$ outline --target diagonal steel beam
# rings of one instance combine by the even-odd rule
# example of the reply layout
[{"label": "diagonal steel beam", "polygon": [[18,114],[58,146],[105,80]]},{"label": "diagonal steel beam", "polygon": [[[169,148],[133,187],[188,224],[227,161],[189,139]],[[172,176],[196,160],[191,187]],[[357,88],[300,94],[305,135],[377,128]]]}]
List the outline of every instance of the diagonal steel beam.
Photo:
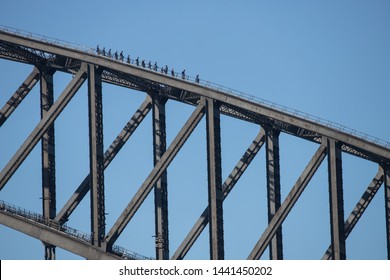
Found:
[{"label": "diagonal steel beam", "polygon": [[[104,155],[104,168],[108,168],[107,167],[119,152],[137,128],[145,118],[151,109],[151,100],[148,95],[145,100],[141,105],[116,138],[107,150]],[[54,220],[61,223],[65,223],[76,208],[88,192],[90,189],[90,178],[89,173],[83,181],[79,186],[71,197],[57,215]]]},{"label": "diagonal steel beam", "polygon": [[323,161],[326,155],[327,151],[327,146],[321,145],[316,152],[289,193],[284,201],[275,214],[270,222],[252,251],[248,257],[248,259],[252,260],[259,259],[264,252],[279,228],[303,192],[313,176]]},{"label": "diagonal steel beam", "polygon": [[202,99],[199,104],[166,151],[150,173],[135,195],[129,203],[107,235],[106,238],[107,247],[109,250],[123,231],[129,222],[143,202],[152,189],[153,187],[179,151],[192,133],[204,115],[205,102]]},{"label": "diagonal steel beam", "polygon": [[36,84],[38,82],[39,78],[39,70],[35,67],[26,79],[19,87],[16,91],[8,101],[2,108],[0,111],[0,127],[3,125],[8,118],[23,100]]},{"label": "diagonal steel beam", "polygon": [[[223,185],[223,200],[225,199],[234,187],[254,158],[265,142],[265,134],[264,130],[261,130],[250,146],[246,151],[228,177],[225,181]],[[183,259],[209,222],[209,210],[207,206],[201,215],[179,247],[174,254],[171,259],[174,260],[179,260]]]},{"label": "diagonal steel beam", "polygon": [[[379,189],[383,183],[384,179],[384,174],[383,170],[380,166],[376,175],[373,179],[364,193],[350,214],[344,225],[345,239],[347,239],[349,235],[352,231],[369,205]],[[330,245],[321,260],[330,260],[332,256],[332,248]]]},{"label": "diagonal steel beam", "polygon": [[[154,187],[155,217],[155,227],[156,259],[159,260],[169,259],[169,236],[168,213],[168,199],[167,176],[167,172],[163,171],[161,177],[156,183]],[[161,98],[157,95],[153,97],[153,148],[154,166],[159,161],[166,150],[166,122],[165,105],[168,99],[164,98]]]},{"label": "diagonal steel beam", "polygon": [[[279,139],[280,131],[271,128],[266,130],[266,160],[267,196],[268,218],[269,223],[279,208],[281,204],[281,193],[280,170],[280,158]],[[269,254],[271,260],[279,260],[283,259],[283,246],[282,227],[280,226],[276,232],[275,236],[273,237],[269,246]]]},{"label": "diagonal steel beam", "polygon": [[1,190],[26,158],[45,133],[50,126],[59,115],[82,85],[86,79],[86,64],[82,62],[82,65],[80,69],[47,113],[41,120],[26,140],[1,172],[0,175],[0,190]]}]

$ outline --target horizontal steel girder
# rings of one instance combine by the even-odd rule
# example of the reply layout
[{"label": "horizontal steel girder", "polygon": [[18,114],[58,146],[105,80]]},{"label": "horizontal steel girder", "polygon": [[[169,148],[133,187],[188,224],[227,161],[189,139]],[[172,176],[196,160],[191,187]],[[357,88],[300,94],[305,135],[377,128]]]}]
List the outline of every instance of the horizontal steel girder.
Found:
[{"label": "horizontal steel girder", "polygon": [[2,189],[15,172],[35,146],[41,139],[43,135],[49,127],[59,115],[79,89],[86,79],[86,66],[84,63],[83,66],[61,94],[47,113],[41,120],[26,140],[8,163],[5,167],[0,174],[0,190]]},{"label": "horizontal steel girder", "polygon": [[[121,73],[130,75],[151,83],[151,85],[160,84],[179,89],[221,102],[225,106],[239,109],[263,120],[268,120],[273,124],[277,123],[281,124],[280,129],[284,132],[291,133],[298,137],[301,137],[296,128],[333,139],[343,144],[343,151],[351,153],[368,159],[380,163],[390,164],[390,149],[356,136],[301,117],[292,115],[273,108],[268,107],[258,103],[225,93],[215,89],[210,88],[183,80],[174,78],[157,72],[116,61],[106,57],[37,40],[3,32],[0,32],[0,41],[11,43],[76,60],[87,62]],[[288,129],[294,127],[293,131]]]},{"label": "horizontal steel girder", "polygon": [[105,238],[108,248],[111,247],[123,231],[154,186],[163,173],[182,147],[205,114],[205,104],[203,99],[173,141],[161,158],[137,192],[133,198],[129,203]]},{"label": "horizontal steel girder", "polygon": [[26,219],[13,214],[2,211],[0,211],[0,223],[8,227],[23,233],[27,235],[42,241],[42,242],[53,245],[88,259],[92,259],[97,260],[102,259],[109,260],[122,259],[120,257],[110,253],[105,252],[89,244],[53,228],[37,223],[32,220]]}]

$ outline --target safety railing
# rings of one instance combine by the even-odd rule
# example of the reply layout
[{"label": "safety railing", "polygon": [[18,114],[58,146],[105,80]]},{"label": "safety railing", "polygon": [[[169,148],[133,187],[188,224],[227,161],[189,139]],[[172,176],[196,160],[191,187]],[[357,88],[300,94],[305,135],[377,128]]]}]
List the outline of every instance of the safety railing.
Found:
[{"label": "safety railing", "polygon": [[[41,225],[44,225],[64,233],[67,235],[83,241],[90,244],[92,239],[90,234],[85,233],[70,227],[65,224],[61,224],[59,223],[44,217],[43,215],[36,213],[6,202],[1,200],[0,201],[0,211],[7,212],[22,218],[27,219]],[[113,253],[125,259],[148,260],[153,259],[144,256],[132,251],[116,245],[114,245],[112,249]]]},{"label": "safety railing", "polygon": [[100,49],[72,43],[41,35],[6,26],[0,25],[0,30],[6,32],[26,37],[52,44],[74,49],[91,54],[104,56],[110,59],[129,64],[149,70],[169,75],[175,78],[182,79],[194,83],[199,84],[203,86],[223,93],[241,98],[260,104],[269,108],[278,110],[325,126],[357,137],[378,145],[390,148],[390,142],[367,134],[348,127],[335,122],[324,119],[314,115],[310,114],[260,98],[219,84],[202,79],[198,76],[190,76],[182,72],[180,73],[176,71],[167,69],[166,66],[161,67],[138,58],[135,59],[117,52],[118,51],[113,52]]}]

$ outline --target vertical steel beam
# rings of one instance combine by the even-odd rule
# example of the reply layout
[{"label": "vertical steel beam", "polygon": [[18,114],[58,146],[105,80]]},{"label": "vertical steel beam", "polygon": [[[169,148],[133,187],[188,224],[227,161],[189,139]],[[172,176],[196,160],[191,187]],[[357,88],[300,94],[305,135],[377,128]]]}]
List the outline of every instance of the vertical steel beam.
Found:
[{"label": "vertical steel beam", "polygon": [[31,90],[36,84],[38,81],[39,77],[39,73],[38,69],[34,67],[33,71],[30,74],[18,89],[12,96],[9,100],[2,108],[0,111],[0,128],[12,113],[24,99]]},{"label": "vertical steel beam", "polygon": [[222,189],[221,151],[220,120],[220,115],[219,104],[208,98],[207,103],[206,119],[207,139],[207,155],[208,177],[208,205],[209,209],[210,259],[215,260],[219,260],[224,259],[223,209],[222,204],[223,200]]},{"label": "vertical steel beam", "polygon": [[91,221],[92,243],[93,245],[100,246],[105,234],[105,206],[104,202],[105,198],[104,191],[104,165],[103,142],[103,123],[102,100],[102,89],[101,72],[95,65],[88,65],[88,79],[89,123],[89,137],[90,159],[91,207]]},{"label": "vertical steel beam", "polygon": [[[377,173],[355,207],[350,214],[344,225],[345,239],[347,239],[349,235],[352,231],[369,205],[372,200],[375,196],[377,192],[380,188],[384,180],[384,171],[380,166]],[[330,245],[321,260],[330,260],[332,256],[332,246]]]},{"label": "vertical steel beam", "polygon": [[390,259],[390,166],[385,166],[384,169],[384,185],[385,207],[386,227],[387,251],[387,257],[389,261]]},{"label": "vertical steel beam", "polygon": [[331,233],[332,255],[332,260],[339,260],[346,259],[345,235],[344,226],[344,216],[342,170],[342,163],[341,144],[332,139],[327,138],[328,162],[329,197],[330,205],[330,217]]},{"label": "vertical steel beam", "polygon": [[[165,260],[169,259],[169,239],[168,216],[167,171],[165,170],[157,181],[154,187],[155,215],[155,231],[156,253],[156,260]],[[158,163],[166,150],[166,129],[165,106],[167,100],[156,95],[153,98],[153,136],[154,158],[154,166]]]},{"label": "vertical steel beam", "polygon": [[[269,224],[279,208],[281,204],[281,195],[280,172],[279,144],[279,139],[280,131],[275,130],[271,128],[272,129],[266,129],[266,158],[267,188],[268,210],[268,220]],[[271,241],[269,248],[270,258],[272,260],[279,260],[283,259],[282,227],[280,225]]]},{"label": "vertical steel beam", "polygon": [[[56,189],[55,166],[55,146],[54,121],[48,128],[42,137],[41,144],[42,170],[42,189],[43,211],[43,217],[46,219],[54,219],[56,215]],[[44,118],[51,107],[54,103],[53,73],[53,71],[46,69],[42,69],[40,72],[40,84],[41,106],[41,118]],[[49,244],[45,244],[45,260],[55,260],[55,247]]]},{"label": "vertical steel beam", "polygon": [[[259,151],[264,144],[265,140],[265,135],[264,130],[261,130],[255,139],[250,146],[246,151],[225,181],[222,188],[223,190],[223,199],[225,199],[236,184]],[[174,254],[171,259],[174,260],[179,260],[183,259],[209,222],[209,209],[207,206],[201,215],[179,247]]]}]

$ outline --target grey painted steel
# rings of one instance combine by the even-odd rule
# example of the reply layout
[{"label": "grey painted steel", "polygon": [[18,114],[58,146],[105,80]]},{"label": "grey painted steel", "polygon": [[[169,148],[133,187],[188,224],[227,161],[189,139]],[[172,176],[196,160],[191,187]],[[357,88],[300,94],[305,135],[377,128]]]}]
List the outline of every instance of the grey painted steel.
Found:
[{"label": "grey painted steel", "polygon": [[42,241],[43,242],[66,250],[87,259],[102,260],[118,260],[122,258],[113,254],[102,251],[102,250],[76,238],[65,234],[58,230],[35,222],[33,220],[25,219],[7,212],[0,211],[0,223],[8,227],[23,233],[27,235]]},{"label": "grey painted steel", "polygon": [[[376,175],[373,179],[364,193],[350,214],[344,225],[345,239],[347,239],[349,235],[352,231],[369,205],[372,200],[383,183],[384,179],[384,174],[383,170],[380,166]],[[332,246],[330,245],[322,258],[324,260],[330,260],[332,256]]]},{"label": "grey painted steel", "polygon": [[[43,216],[48,219],[53,219],[56,215],[56,181],[55,158],[55,144],[54,121],[43,135],[41,142],[42,172],[42,196]],[[53,72],[49,70],[43,69],[40,72],[40,83],[41,105],[41,119],[45,116],[53,104],[54,102]],[[49,244],[45,244],[45,259],[50,259],[51,260],[55,259],[55,247]]]},{"label": "grey painted steel", "polygon": [[[281,195],[280,172],[279,140],[280,131],[277,131],[271,128],[272,129],[266,129],[266,163],[267,185],[267,195],[268,217],[268,222],[271,222],[272,219],[281,205]],[[269,246],[269,252],[271,260],[283,260],[283,249],[282,226],[280,225],[277,230],[274,237],[273,237]]]},{"label": "grey painted steel", "polygon": [[[234,187],[254,158],[265,142],[265,134],[264,130],[261,130],[255,139],[234,168],[225,181],[222,188],[223,200],[227,197],[230,192]],[[174,254],[171,259],[174,260],[181,260],[183,259],[209,222],[209,209],[207,206],[201,215],[179,247]]]},{"label": "grey painted steel", "polygon": [[103,113],[102,90],[101,71],[93,65],[88,65],[88,98],[89,120],[89,138],[90,160],[90,176],[91,218],[91,223],[92,245],[100,246],[105,236],[105,201],[104,178],[104,164],[103,141]]},{"label": "grey painted steel", "polygon": [[2,108],[0,111],[0,128],[12,113],[24,99],[27,95],[32,89],[35,86],[39,79],[39,73],[38,69],[34,67],[32,71],[26,79],[20,86],[8,101]]},{"label": "grey painted steel", "polygon": [[385,217],[386,229],[387,249],[387,257],[389,261],[390,259],[390,166],[386,166],[384,169],[384,185],[385,191],[384,189],[385,205]]},{"label": "grey painted steel", "polygon": [[[165,170],[157,181],[154,187],[155,217],[155,232],[156,254],[156,260],[165,260],[169,259],[169,238],[168,215],[168,200],[167,177],[167,171]],[[165,108],[166,98],[161,99],[157,96],[153,96],[153,136],[154,158],[154,165],[156,165],[161,159],[166,150],[166,125]]]},{"label": "grey painted steel", "polygon": [[[104,168],[107,168],[108,166],[128,140],[135,131],[136,129],[145,118],[149,112],[151,108],[151,100],[148,95],[145,100],[141,105],[116,138],[107,150],[104,155]],[[61,223],[65,223],[76,208],[88,192],[90,189],[90,175],[88,174],[80,185],[71,197],[57,215],[54,220]]]},{"label": "grey painted steel", "polygon": [[222,201],[223,203],[222,184],[221,150],[220,117],[219,104],[208,98],[207,103],[206,117],[207,151],[208,183],[208,198],[209,220],[209,233],[210,255],[210,260],[220,260],[224,259],[224,243],[223,220],[223,208]]},{"label": "grey painted steel", "polygon": [[205,105],[203,100],[198,106],[192,114],[159,161],[155,166],[146,179],[133,198],[129,203],[107,235],[106,238],[107,247],[110,248],[121,234],[129,222],[150,192],[153,187],[171,162],[184,144],[205,114],[204,109]]},{"label": "grey painted steel", "polygon": [[86,78],[86,69],[85,64],[78,72],[77,74],[68,85],[47,113],[42,119],[19,149],[1,172],[0,175],[0,190],[1,190],[21,164],[38,142],[49,127],[62,111],[84,82]]},{"label": "grey painted steel", "polygon": [[127,64],[94,54],[53,44],[35,39],[2,32],[0,32],[0,40],[3,41],[20,45],[30,48],[35,49],[86,62],[101,66],[142,79],[176,88],[218,101],[231,107],[238,108],[247,112],[259,118],[264,117],[270,121],[280,123],[280,129],[285,132],[292,133],[299,137],[303,137],[299,133],[289,129],[293,127],[306,131],[311,132],[319,136],[323,136],[334,139],[343,144],[343,151],[350,152],[358,156],[367,157],[373,161],[390,164],[390,149],[343,131],[297,116],[248,100],[235,96],[204,86],[184,80],[171,77],[157,72]]},{"label": "grey painted steel", "polygon": [[270,222],[252,251],[248,257],[248,259],[253,260],[259,259],[262,255],[271,241],[273,237],[276,233],[278,229],[282,224],[301,195],[326,156],[327,150],[325,145],[321,145],[316,152],[292,188],[282,204],[277,211]]},{"label": "grey painted steel", "polygon": [[326,139],[328,152],[328,166],[329,188],[330,214],[331,235],[332,259],[335,260],[341,260],[346,259],[345,234],[344,229],[344,211],[342,177],[342,162],[340,145],[341,144],[332,139]]}]

